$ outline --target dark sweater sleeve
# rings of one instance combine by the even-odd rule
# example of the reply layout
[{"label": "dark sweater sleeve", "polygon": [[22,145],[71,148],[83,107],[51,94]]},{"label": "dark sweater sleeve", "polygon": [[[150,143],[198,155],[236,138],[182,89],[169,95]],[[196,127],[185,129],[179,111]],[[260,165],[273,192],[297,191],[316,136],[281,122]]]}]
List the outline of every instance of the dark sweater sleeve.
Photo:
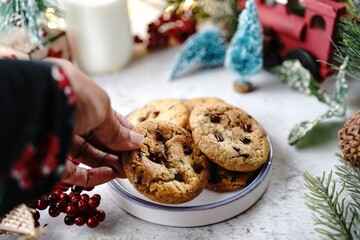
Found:
[{"label": "dark sweater sleeve", "polygon": [[60,180],[63,171],[67,153],[70,147],[71,143],[74,120],[75,98],[67,77],[60,67],[46,62],[38,61],[31,61],[9,60],[0,59],[0,169],[0,215],[6,213],[18,204],[33,200],[50,191],[55,184]]}]

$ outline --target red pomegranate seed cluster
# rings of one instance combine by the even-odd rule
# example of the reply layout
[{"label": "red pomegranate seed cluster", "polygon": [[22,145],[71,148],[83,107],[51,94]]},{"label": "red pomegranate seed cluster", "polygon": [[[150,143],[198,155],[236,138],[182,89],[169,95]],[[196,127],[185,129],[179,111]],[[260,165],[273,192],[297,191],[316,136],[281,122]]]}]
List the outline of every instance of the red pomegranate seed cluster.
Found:
[{"label": "red pomegranate seed cluster", "polygon": [[52,217],[58,217],[61,213],[65,214],[64,223],[69,226],[74,225],[81,226],[86,224],[89,228],[94,228],[98,226],[100,222],[104,221],[106,215],[104,211],[97,209],[101,201],[101,197],[98,193],[90,197],[87,193],[83,193],[83,191],[90,191],[94,189],[85,189],[76,185],[70,186],[67,184],[61,183],[49,194],[44,195],[40,199],[28,204],[29,207],[35,209],[33,216],[35,221],[35,227],[39,227],[40,212],[37,210],[44,210],[48,208],[48,214]]}]

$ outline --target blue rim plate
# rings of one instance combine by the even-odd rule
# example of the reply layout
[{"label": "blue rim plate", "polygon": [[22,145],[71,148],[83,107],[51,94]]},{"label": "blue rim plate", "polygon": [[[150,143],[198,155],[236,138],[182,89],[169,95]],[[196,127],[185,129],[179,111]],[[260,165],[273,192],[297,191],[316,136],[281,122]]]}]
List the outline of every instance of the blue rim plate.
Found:
[{"label": "blue rim plate", "polygon": [[226,220],[239,214],[253,205],[262,195],[266,190],[271,180],[273,161],[273,148],[269,136],[270,152],[267,160],[259,170],[258,174],[252,182],[245,188],[236,191],[225,193],[217,193],[206,189],[196,198],[186,203],[173,205],[166,205],[155,202],[138,193],[127,179],[115,179],[107,184],[107,190],[112,199],[125,211],[143,220],[162,225],[178,227],[191,227],[212,224]]}]

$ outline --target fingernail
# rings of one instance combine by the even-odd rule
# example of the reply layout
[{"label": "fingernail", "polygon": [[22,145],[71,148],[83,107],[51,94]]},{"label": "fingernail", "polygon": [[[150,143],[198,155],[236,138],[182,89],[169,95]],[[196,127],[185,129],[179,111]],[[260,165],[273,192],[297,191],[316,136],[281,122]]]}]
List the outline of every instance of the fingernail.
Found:
[{"label": "fingernail", "polygon": [[132,142],[137,145],[139,146],[142,145],[142,144],[144,140],[143,136],[138,133],[134,132],[135,131],[130,131],[130,136],[131,142]]}]

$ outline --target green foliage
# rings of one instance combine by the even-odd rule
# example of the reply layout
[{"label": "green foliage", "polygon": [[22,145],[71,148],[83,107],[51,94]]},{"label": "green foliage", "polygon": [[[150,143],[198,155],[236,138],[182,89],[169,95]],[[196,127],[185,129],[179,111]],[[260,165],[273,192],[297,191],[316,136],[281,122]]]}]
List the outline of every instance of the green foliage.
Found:
[{"label": "green foliage", "polygon": [[[199,21],[204,21],[209,20],[216,25],[221,29],[224,36],[229,41],[237,29],[239,11],[237,8],[237,0],[193,0],[194,4],[191,10],[191,12],[194,18]],[[182,5],[187,1],[185,0],[166,0],[169,6],[173,7],[174,10],[177,11],[181,10]]]},{"label": "green foliage", "polygon": [[[346,70],[347,74],[359,80],[360,78],[360,46],[359,42],[360,36],[360,5],[359,1],[345,0],[349,14],[349,15],[341,19],[339,26],[339,35],[341,40],[336,44],[335,60],[342,62],[347,57],[349,58],[348,65]],[[336,65],[334,68],[337,69]]]},{"label": "green foliage", "polygon": [[42,22],[41,18],[46,8],[45,2],[41,0],[29,1],[16,0],[12,0],[8,2],[0,2],[0,36],[4,35],[17,28],[26,28],[27,30],[28,37],[31,42],[41,46],[47,39],[42,36],[41,31],[43,31],[42,26]]},{"label": "green foliage", "polygon": [[288,141],[291,146],[297,143],[320,122],[334,116],[345,116],[346,108],[345,100],[348,90],[348,85],[345,76],[345,69],[349,59],[346,57],[343,63],[340,67],[331,94],[327,93],[326,91],[322,90],[316,81],[312,76],[308,70],[304,68],[298,60],[285,60],[282,65],[274,68],[273,72],[278,75],[281,81],[297,91],[316,97],[319,101],[328,105],[329,107],[328,111],[311,121],[305,121],[294,126],[288,137]]},{"label": "green foliage", "polygon": [[[346,240],[359,239],[360,237],[359,221],[360,217],[359,191],[360,185],[360,168],[354,168],[339,155],[341,165],[336,166],[337,171],[335,173],[341,178],[340,186],[338,186],[336,181],[332,180],[333,172],[331,171],[327,176],[324,171],[321,178],[312,176],[307,172],[304,173],[305,187],[310,191],[304,195],[307,201],[306,204],[313,213],[313,218],[316,226],[315,230],[325,238],[323,239],[342,239]],[[347,198],[351,195],[351,199]]]}]

